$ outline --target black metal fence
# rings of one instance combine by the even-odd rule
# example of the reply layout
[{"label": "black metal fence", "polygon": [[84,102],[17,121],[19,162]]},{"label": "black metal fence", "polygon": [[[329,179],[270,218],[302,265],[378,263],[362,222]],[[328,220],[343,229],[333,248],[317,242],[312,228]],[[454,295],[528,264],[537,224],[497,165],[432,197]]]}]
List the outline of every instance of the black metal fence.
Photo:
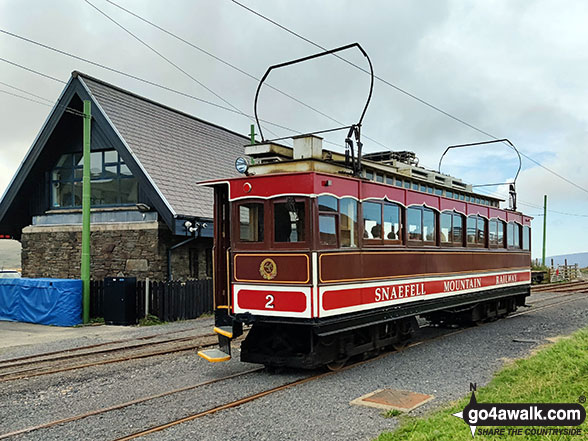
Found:
[{"label": "black metal fence", "polygon": [[[205,313],[213,313],[213,290],[212,279],[181,282],[177,281],[163,282],[150,281],[148,296],[146,296],[147,283],[143,281],[137,281],[137,294],[136,299],[137,317],[144,317],[146,310],[146,301],[148,301],[149,314],[153,315],[164,321],[172,321],[196,318]],[[104,281],[90,281],[90,314],[91,318],[104,317]]]}]

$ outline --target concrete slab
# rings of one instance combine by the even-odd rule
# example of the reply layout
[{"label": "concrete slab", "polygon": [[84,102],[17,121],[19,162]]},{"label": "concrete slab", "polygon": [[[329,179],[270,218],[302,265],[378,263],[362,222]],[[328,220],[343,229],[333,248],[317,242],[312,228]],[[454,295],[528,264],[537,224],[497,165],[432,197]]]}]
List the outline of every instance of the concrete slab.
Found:
[{"label": "concrete slab", "polygon": [[0,321],[0,350],[7,348],[26,345],[43,344],[64,340],[78,338],[96,338],[120,336],[128,331],[129,327],[119,326],[109,326],[105,325],[99,326],[71,327],[60,327],[17,322]]}]

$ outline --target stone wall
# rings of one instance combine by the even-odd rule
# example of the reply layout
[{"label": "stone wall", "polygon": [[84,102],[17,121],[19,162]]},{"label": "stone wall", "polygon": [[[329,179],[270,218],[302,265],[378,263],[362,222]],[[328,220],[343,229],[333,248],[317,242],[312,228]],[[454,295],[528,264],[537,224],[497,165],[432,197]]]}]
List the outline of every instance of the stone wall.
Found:
[{"label": "stone wall", "polygon": [[[183,240],[173,238],[166,225],[156,222],[93,224],[91,228],[91,279],[98,280],[111,276],[137,277],[140,281],[147,277],[159,281],[167,279],[167,251],[170,246]],[[81,246],[81,225],[60,225],[58,226],[30,226],[23,229],[22,240],[22,277],[80,278]],[[172,258],[172,272],[175,280],[190,278],[189,257],[189,248],[195,248],[202,257],[198,259],[198,278],[206,277],[205,249],[212,246],[211,239],[198,239],[173,251]]]}]

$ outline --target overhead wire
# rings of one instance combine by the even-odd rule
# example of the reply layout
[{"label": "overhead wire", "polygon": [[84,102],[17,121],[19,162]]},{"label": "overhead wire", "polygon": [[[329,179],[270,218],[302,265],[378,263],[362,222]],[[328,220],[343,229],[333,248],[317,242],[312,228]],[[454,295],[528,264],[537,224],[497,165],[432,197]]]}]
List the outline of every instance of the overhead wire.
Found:
[{"label": "overhead wire", "polygon": [[[26,42],[60,54],[89,64],[120,75],[161,89],[214,107],[240,115],[240,112],[231,108],[213,102],[193,95],[129,73],[91,60],[57,48],[48,45],[0,28],[1,33]],[[14,66],[30,72],[63,84],[67,84],[67,82],[51,76],[5,58],[0,57],[0,60]],[[298,134],[302,134],[303,132],[273,122],[265,119],[260,119],[263,123]],[[338,147],[342,147],[342,145],[325,139],[324,142]],[[245,114],[248,118],[252,119],[253,115]]]},{"label": "overhead wire", "polygon": [[[214,54],[189,41],[153,22],[124,7],[111,0],[104,0],[107,2],[127,13],[155,28],[176,39],[227,66],[248,77],[258,82],[261,80],[252,74]],[[306,103],[292,95],[268,83],[264,83],[267,87],[275,91],[305,107],[341,126],[345,124],[324,112]],[[367,139],[389,150],[389,147],[382,143],[370,137],[363,133],[362,135]]]},{"label": "overhead wire", "polygon": [[39,99],[47,101],[49,103],[53,103],[53,101],[51,100],[35,94],[26,90],[17,87],[7,83],[0,81],[0,84],[18,91],[29,95]]},{"label": "overhead wire", "polygon": [[[28,97],[0,89],[0,93],[2,93],[44,106],[62,109],[66,112],[76,116],[85,117],[84,113],[76,109],[66,106],[58,104],[51,104],[33,99]],[[6,86],[49,102],[53,102],[50,99],[37,95],[25,90],[1,81],[0,83]],[[546,210],[550,213],[578,217],[588,217],[588,214],[582,214],[562,212],[557,210],[550,209]],[[504,198],[505,196],[498,193],[483,189],[476,192],[489,196],[493,196],[499,198]],[[152,116],[152,114],[133,106],[129,106],[125,101],[126,108],[147,116]],[[517,202],[522,205],[534,208],[542,209],[544,207],[519,200]],[[193,133],[203,134],[205,133],[189,128]],[[533,217],[542,216],[544,214],[538,214]],[[119,104],[124,102],[118,100]],[[182,129],[186,129],[183,125]]]},{"label": "overhead wire", "polygon": [[[459,123],[468,127],[495,140],[501,139],[484,130],[450,113],[417,96],[377,75],[374,75],[374,78],[430,108],[454,120]],[[235,4],[255,15],[306,42],[316,47],[326,51],[327,48],[294,31],[247,6],[236,0],[230,0]],[[547,171],[563,180],[569,184],[587,193],[588,189],[581,186],[551,169],[545,166],[528,155],[520,151],[522,156]],[[354,67],[370,75],[369,71],[337,54],[331,54],[334,56]]]}]

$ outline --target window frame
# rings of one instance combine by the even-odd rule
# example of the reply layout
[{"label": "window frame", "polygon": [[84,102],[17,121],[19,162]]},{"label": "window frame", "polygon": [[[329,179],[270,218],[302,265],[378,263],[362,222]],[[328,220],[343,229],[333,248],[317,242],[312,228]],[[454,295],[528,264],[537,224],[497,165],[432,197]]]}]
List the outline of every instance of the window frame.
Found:
[{"label": "window frame", "polygon": [[[396,246],[404,244],[404,211],[402,205],[394,202],[375,200],[365,200],[360,204],[362,208],[361,211],[361,235],[364,245],[381,246]],[[364,213],[363,207],[365,203],[372,203],[380,206],[381,234],[382,237],[378,239],[371,239],[364,236],[365,230],[366,232]],[[398,220],[399,226],[398,239],[388,239],[384,237],[384,211],[386,206],[395,207],[398,209]]]},{"label": "window frame", "polygon": [[[406,242],[408,246],[417,246],[434,247],[438,247],[438,240],[440,239],[438,231],[439,229],[439,216],[437,211],[424,205],[413,205],[405,208],[406,213],[405,217],[406,221]],[[421,240],[415,240],[409,238],[408,224],[408,209],[418,209],[421,213]],[[424,211],[430,211],[433,215],[434,227],[433,225],[434,237],[434,241],[427,241],[425,237],[424,224]]]},{"label": "window frame", "polygon": [[[49,210],[72,209],[82,209],[83,192],[82,188],[83,180],[83,166],[77,164],[83,159],[83,152],[68,152],[60,155],[55,164],[49,171]],[[91,151],[90,155],[100,154],[101,164],[100,176],[96,177],[91,177],[91,182],[95,185],[110,179],[116,181],[116,203],[99,204],[92,201],[92,207],[97,208],[126,207],[131,207],[136,205],[140,201],[139,196],[140,192],[139,181],[130,171],[129,175],[120,173],[123,167],[129,168],[116,149],[99,150]],[[57,184],[59,189],[66,185],[71,187],[70,203],[67,205],[55,205],[55,198],[54,189]],[[136,183],[136,200],[129,202],[122,202],[123,200],[121,188],[124,181]],[[71,172],[68,178],[63,178],[55,179],[54,174],[64,171]],[[116,176],[107,176],[106,167],[116,167]],[[80,204],[76,206],[76,184],[80,185]],[[117,158],[115,162],[105,160],[108,153],[115,153]],[[67,165],[57,166],[63,156],[68,156]],[[79,173],[79,177],[75,176]]]},{"label": "window frame", "polygon": [[[267,223],[269,223],[271,233],[269,235],[269,249],[309,249],[311,242],[310,231],[311,233],[310,225],[312,222],[310,216],[308,197],[300,196],[287,196],[287,195],[268,200],[266,206],[264,215],[269,215],[263,220],[266,224],[265,227],[267,227]],[[295,242],[277,242],[275,239],[275,204],[283,203],[287,203],[289,198],[293,198],[295,203],[304,203],[304,214],[305,218],[304,225],[304,240]]]},{"label": "window frame", "polygon": [[[231,215],[232,222],[231,240],[233,249],[247,250],[268,249],[268,239],[267,234],[268,222],[267,218],[268,212],[268,201],[254,198],[249,199],[244,199],[231,203]],[[247,204],[256,204],[261,205],[264,214],[263,231],[263,240],[254,242],[252,241],[241,241],[240,234],[240,207]]]},{"label": "window frame", "polygon": [[[440,212],[438,216],[438,228],[439,243],[441,247],[463,247],[464,239],[464,216],[460,213],[454,210],[445,210]],[[443,215],[450,215],[451,219],[451,223],[449,231],[450,240],[445,242],[441,241],[441,219]],[[459,216],[461,220],[461,234],[460,241],[455,241],[453,232],[455,228],[455,224],[454,220],[456,216]]]},{"label": "window frame", "polygon": [[[466,247],[471,248],[488,248],[488,234],[489,224],[488,219],[478,214],[473,214],[466,217]],[[471,219],[475,219],[476,224],[475,239],[473,244],[468,241],[468,221]],[[481,242],[479,239],[480,237],[478,225],[480,220],[481,220],[484,226],[483,239]]]}]

